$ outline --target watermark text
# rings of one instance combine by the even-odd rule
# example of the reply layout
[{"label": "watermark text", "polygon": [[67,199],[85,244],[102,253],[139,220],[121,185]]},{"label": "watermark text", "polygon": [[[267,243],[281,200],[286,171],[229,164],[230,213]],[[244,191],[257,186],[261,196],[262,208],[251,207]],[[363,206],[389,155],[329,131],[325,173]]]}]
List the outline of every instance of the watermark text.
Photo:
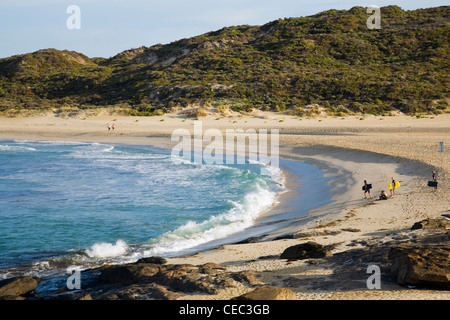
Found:
[{"label": "watermark text", "polygon": [[[171,141],[179,142],[176,146],[172,148],[172,154],[171,158],[173,163],[178,164],[188,161],[198,164],[242,164],[249,163],[259,164],[265,166],[269,165],[278,168],[279,164],[279,129],[273,129],[272,130],[262,129],[258,130],[254,129],[225,129],[225,137],[223,132],[218,129],[210,128],[203,132],[202,121],[194,121],[194,131],[192,135],[190,131],[186,129],[178,129],[174,130],[171,136]],[[263,167],[260,174],[268,174]]]},{"label": "watermark text", "polygon": [[71,5],[67,7],[66,12],[66,13],[71,15],[66,19],[66,25],[69,30],[81,29],[81,10],[79,6],[75,5]]},{"label": "watermark text", "polygon": [[371,30],[377,30],[381,29],[381,11],[380,7],[376,6],[369,6],[365,12],[369,14],[374,13],[367,19],[366,24],[368,29]]}]

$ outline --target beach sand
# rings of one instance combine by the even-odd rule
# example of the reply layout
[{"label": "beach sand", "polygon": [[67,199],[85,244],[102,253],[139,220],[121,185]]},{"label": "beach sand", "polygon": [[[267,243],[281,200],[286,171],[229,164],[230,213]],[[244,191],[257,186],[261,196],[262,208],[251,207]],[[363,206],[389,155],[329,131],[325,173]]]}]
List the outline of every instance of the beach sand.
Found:
[{"label": "beach sand", "polygon": [[[201,118],[203,129],[280,129],[280,159],[306,162],[316,166],[324,172],[332,192],[332,203],[310,210],[308,217],[293,219],[289,225],[272,232],[259,242],[242,244],[227,244],[189,256],[169,259],[169,263],[183,263],[198,264],[213,262],[223,265],[230,271],[252,270],[258,273],[262,284],[289,288],[296,293],[298,299],[337,299],[341,300],[364,299],[450,299],[449,291],[421,290],[388,283],[378,290],[369,290],[363,282],[358,286],[350,288],[327,286],[335,271],[336,266],[319,259],[315,264],[305,260],[291,261],[277,258],[287,247],[312,240],[321,244],[333,246],[333,255],[358,247],[363,243],[384,243],[408,231],[414,223],[427,218],[433,218],[450,212],[450,195],[446,192],[450,170],[450,114],[422,118],[400,115],[386,117],[374,116],[361,116],[306,118],[300,119],[294,116],[261,112],[247,116],[225,116],[214,114]],[[12,118],[0,117],[0,139],[77,141],[153,145],[171,148],[178,142],[169,140],[174,129],[184,128],[193,133],[194,121],[178,114],[170,114],[154,117],[127,117],[101,113],[94,116],[56,117],[52,114],[33,117]],[[394,198],[384,201],[365,199],[361,188],[365,179],[373,185],[372,196],[377,198],[382,188],[388,192],[387,185],[393,176],[401,185]],[[188,295],[184,299],[229,299],[251,290],[245,286],[236,286],[211,295]],[[437,170],[440,186],[437,190],[426,186],[433,170]],[[274,239],[303,231],[310,234],[306,237],[293,239]],[[288,175],[286,182],[288,187],[294,182]],[[444,142],[444,152],[439,151],[439,142]],[[107,124],[115,124],[115,130],[108,130]]]}]

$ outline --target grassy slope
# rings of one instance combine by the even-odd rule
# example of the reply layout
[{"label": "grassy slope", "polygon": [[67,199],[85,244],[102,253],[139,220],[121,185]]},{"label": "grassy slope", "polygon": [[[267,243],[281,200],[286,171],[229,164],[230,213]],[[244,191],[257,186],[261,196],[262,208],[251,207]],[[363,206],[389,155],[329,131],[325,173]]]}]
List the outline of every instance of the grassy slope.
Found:
[{"label": "grassy slope", "polygon": [[197,104],[228,105],[236,111],[248,111],[254,108],[301,113],[305,105],[318,104],[333,112],[346,112],[381,113],[396,109],[406,113],[423,112],[442,112],[447,109],[449,93],[449,44],[450,6],[407,11],[395,6],[381,8],[382,30],[367,30],[366,21],[369,16],[361,6],[347,10],[330,10],[309,17],[280,19],[261,26],[233,26],[188,39],[184,39],[165,45],[146,47],[125,51],[110,59],[91,59],[79,53],[49,49],[0,60],[0,110],[15,108],[31,109],[71,107],[92,108],[112,105],[132,108],[134,113],[151,114],[160,109],[168,111],[179,105]]}]

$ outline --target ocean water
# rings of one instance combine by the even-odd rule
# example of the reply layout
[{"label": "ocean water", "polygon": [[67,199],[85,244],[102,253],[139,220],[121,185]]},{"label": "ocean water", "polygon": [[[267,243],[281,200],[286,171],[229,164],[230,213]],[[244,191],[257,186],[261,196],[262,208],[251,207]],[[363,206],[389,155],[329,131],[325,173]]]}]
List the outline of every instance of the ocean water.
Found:
[{"label": "ocean water", "polygon": [[277,202],[277,194],[283,190],[280,171],[272,167],[273,176],[261,175],[261,165],[256,164],[228,165],[201,165],[185,161],[180,164],[174,164],[171,159],[171,151],[149,146],[137,146],[89,143],[0,140],[0,279],[25,274],[41,276],[54,273],[70,266],[78,266],[82,269],[108,264],[131,262],[150,256],[174,256],[205,248],[209,244],[251,227],[259,216]]}]

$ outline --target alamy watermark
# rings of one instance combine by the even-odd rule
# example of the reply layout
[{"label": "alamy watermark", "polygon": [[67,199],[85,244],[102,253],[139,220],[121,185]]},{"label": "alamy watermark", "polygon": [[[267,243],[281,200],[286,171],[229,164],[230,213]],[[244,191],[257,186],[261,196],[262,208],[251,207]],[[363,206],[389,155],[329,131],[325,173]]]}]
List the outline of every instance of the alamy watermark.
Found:
[{"label": "alamy watermark", "polygon": [[67,7],[66,12],[66,13],[71,15],[66,19],[66,25],[69,30],[80,29],[81,29],[81,10],[79,6],[75,5],[71,5]]},{"label": "alamy watermark", "polygon": [[366,11],[366,13],[371,14],[372,12],[372,15],[367,19],[366,24],[368,29],[371,30],[376,30],[381,29],[381,11],[380,7],[376,6],[369,6]]},{"label": "alamy watermark", "polygon": [[66,282],[67,287],[69,290],[73,290],[77,289],[77,290],[81,289],[81,272],[79,268],[80,267],[73,266],[71,266],[66,269],[67,273],[71,274],[68,278]]},{"label": "alamy watermark", "polygon": [[[77,5],[69,5],[66,10],[66,14],[70,14],[66,21],[66,25],[69,30],[81,29],[81,8]],[[372,14],[366,21],[367,28],[370,30],[376,30],[381,29],[381,9],[377,6],[374,5],[367,7],[366,13]]]},{"label": "alamy watermark", "polygon": [[[270,132],[266,129],[248,129],[244,131],[243,129],[225,129],[225,136],[219,129],[211,128],[204,131],[202,121],[194,121],[194,130],[192,135],[189,130],[181,128],[174,130],[171,136],[171,141],[175,141],[180,142],[172,148],[172,154],[171,158],[173,163],[178,164],[188,161],[198,164],[258,164],[262,165],[261,174],[269,174],[269,171],[264,168],[264,166],[279,167],[279,129],[271,129]],[[270,145],[270,154],[268,153]]]},{"label": "alamy watermark", "polygon": [[381,289],[381,270],[379,266],[377,265],[369,265],[367,269],[367,274],[371,274],[367,280],[366,283],[367,288],[371,290],[377,289]]}]

